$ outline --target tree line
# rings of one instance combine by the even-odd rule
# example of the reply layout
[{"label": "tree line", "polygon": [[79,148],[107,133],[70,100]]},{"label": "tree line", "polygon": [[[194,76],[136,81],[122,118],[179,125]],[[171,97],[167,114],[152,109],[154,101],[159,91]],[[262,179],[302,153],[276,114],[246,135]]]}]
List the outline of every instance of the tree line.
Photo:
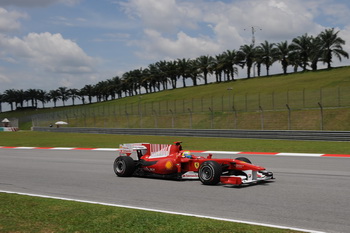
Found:
[{"label": "tree line", "polygon": [[284,75],[288,73],[288,67],[292,67],[293,72],[298,72],[299,67],[304,71],[310,69],[314,71],[317,70],[319,62],[326,64],[328,69],[332,68],[333,58],[335,57],[341,61],[342,58],[349,58],[349,54],[342,47],[346,42],[338,36],[339,31],[333,29],[326,29],[315,37],[305,34],[292,39],[291,43],[285,41],[278,43],[272,43],[265,41],[256,47],[254,43],[242,45],[238,50],[228,50],[214,56],[204,55],[194,59],[185,58],[168,61],[164,60],[149,64],[147,68],[142,68],[129,71],[124,73],[121,77],[117,76],[107,80],[101,81],[94,85],[86,85],[80,89],[69,89],[66,87],[60,87],[55,90],[46,91],[38,89],[18,90],[13,89],[5,90],[3,94],[0,93],[0,113],[2,103],[9,103],[12,112],[14,106],[23,108],[25,102],[32,107],[37,108],[40,101],[44,109],[46,103],[53,102],[55,108],[58,100],[62,101],[63,105],[70,99],[74,106],[75,100],[80,99],[83,104],[91,103],[94,97],[98,102],[140,94],[142,89],[146,93],[152,93],[171,88],[173,89],[177,88],[178,81],[182,82],[182,88],[188,85],[186,81],[191,79],[193,87],[198,85],[198,80],[203,79],[205,85],[207,84],[209,75],[215,75],[215,82],[234,81],[238,72],[238,66],[246,70],[248,80],[251,76],[252,68],[256,66],[257,76],[260,77],[262,68],[265,67],[267,77],[273,63],[279,62]]}]

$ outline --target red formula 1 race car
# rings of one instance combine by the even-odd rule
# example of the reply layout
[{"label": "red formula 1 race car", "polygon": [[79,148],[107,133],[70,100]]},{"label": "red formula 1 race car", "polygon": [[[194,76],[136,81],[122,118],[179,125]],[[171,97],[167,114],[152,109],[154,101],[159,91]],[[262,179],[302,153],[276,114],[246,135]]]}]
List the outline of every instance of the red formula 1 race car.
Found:
[{"label": "red formula 1 race car", "polygon": [[114,160],[114,172],[120,177],[136,176],[147,177],[154,177],[183,180],[184,179],[199,179],[204,185],[214,185],[219,183],[235,185],[249,184],[273,179],[273,173],[268,171],[264,167],[253,165],[246,157],[241,157],[234,159],[228,159],[212,158],[211,153],[206,157],[192,155],[189,151],[182,151],[181,142],[176,142],[172,145],[162,144],[136,143],[120,145],[120,155]]}]

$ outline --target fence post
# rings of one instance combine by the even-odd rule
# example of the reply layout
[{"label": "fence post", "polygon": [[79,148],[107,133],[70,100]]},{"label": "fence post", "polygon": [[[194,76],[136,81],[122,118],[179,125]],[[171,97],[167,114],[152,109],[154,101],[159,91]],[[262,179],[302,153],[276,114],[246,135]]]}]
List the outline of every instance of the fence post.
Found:
[{"label": "fence post", "polygon": [[211,113],[211,129],[213,129],[213,122],[214,114],[213,116],[213,111],[209,106],[209,109]]},{"label": "fence post", "polygon": [[155,128],[158,128],[157,113],[155,110],[154,110],[153,109],[155,123]]},{"label": "fence post", "polygon": [[129,115],[127,111],[125,111],[126,116],[128,125],[128,128],[130,128]]},{"label": "fence post", "polygon": [[117,115],[115,109],[114,109],[113,113],[115,125],[116,129],[118,125],[117,120]]},{"label": "fence post", "polygon": [[174,114],[172,110],[170,109],[168,110],[171,112],[172,118],[172,128],[174,128]]},{"label": "fence post", "polygon": [[139,125],[141,129],[143,125],[143,121],[142,106],[141,104],[142,96],[139,96],[138,101],[138,111],[140,119],[139,120]]},{"label": "fence post", "polygon": [[259,108],[261,115],[261,129],[264,130],[264,112],[261,106],[259,106]]},{"label": "fence post", "polygon": [[292,129],[291,128],[291,110],[288,104],[286,104],[286,106],[288,110],[288,130]]},{"label": "fence post", "polygon": [[82,113],[84,121],[84,127],[86,127],[86,114],[84,113]]},{"label": "fence post", "polygon": [[188,108],[188,110],[190,114],[190,127],[192,130],[192,112],[190,108]]},{"label": "fence post", "polygon": [[341,95],[340,90],[340,86],[338,86],[337,90],[338,88],[337,92],[338,90],[338,107],[341,107],[341,100],[340,93]]},{"label": "fence post", "polygon": [[237,129],[237,112],[234,106],[235,105],[232,105],[232,109],[234,113],[234,128]]},{"label": "fence post", "polygon": [[203,97],[201,97],[201,112],[203,112]]},{"label": "fence post", "polygon": [[223,94],[221,98],[222,112],[224,112],[224,98]]},{"label": "fence post", "polygon": [[323,129],[323,116],[324,118],[323,113],[323,107],[321,103],[319,101],[318,104],[320,108],[320,127],[322,131]]}]

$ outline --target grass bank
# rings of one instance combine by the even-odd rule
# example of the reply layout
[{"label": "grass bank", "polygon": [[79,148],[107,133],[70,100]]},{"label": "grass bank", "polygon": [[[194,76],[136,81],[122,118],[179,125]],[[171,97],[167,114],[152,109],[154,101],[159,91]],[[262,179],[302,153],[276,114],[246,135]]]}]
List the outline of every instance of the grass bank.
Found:
[{"label": "grass bank", "polygon": [[262,129],[262,118],[264,118],[264,129],[290,129],[295,130],[302,129],[319,130],[321,121],[319,104],[323,105],[323,130],[350,130],[349,120],[350,116],[350,67],[340,67],[335,69],[312,72],[302,72],[285,75],[278,75],[211,84],[170,90],[166,90],[155,93],[145,94],[97,103],[73,106],[8,112],[0,113],[0,118],[20,118],[20,129],[30,129],[32,122],[31,116],[36,115],[33,120],[37,126],[47,126],[51,123],[60,120],[68,121],[71,126],[84,127],[147,128],[169,128],[173,126],[177,128],[191,128],[190,120],[193,128],[215,128]]}]

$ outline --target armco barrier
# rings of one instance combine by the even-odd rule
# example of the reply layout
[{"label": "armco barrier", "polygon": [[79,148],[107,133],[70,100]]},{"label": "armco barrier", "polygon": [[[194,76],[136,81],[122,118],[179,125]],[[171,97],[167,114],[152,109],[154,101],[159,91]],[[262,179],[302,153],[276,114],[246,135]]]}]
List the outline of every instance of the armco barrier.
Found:
[{"label": "armco barrier", "polygon": [[335,141],[350,141],[350,131],[299,131],[277,130],[226,130],[204,129],[147,129],[143,128],[139,129],[137,128],[133,129],[121,128],[90,128],[68,127],[53,128],[47,127],[33,127],[32,130],[35,131],[60,132],[83,133],[110,134],[140,135],[170,136],[179,136],[202,137],[213,137],[236,138],[244,138],[267,139],[276,139],[299,140],[312,140]]}]

